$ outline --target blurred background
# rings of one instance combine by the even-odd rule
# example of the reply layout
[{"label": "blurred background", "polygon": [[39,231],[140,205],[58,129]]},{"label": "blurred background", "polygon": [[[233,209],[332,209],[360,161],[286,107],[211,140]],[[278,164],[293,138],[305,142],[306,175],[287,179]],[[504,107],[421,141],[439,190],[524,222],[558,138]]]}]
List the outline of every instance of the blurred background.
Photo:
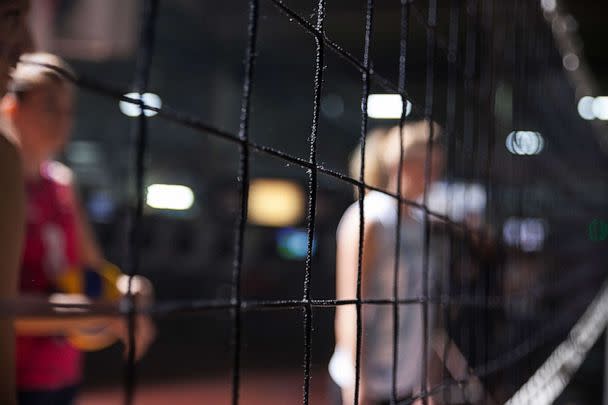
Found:
[{"label": "blurred background", "polygon": [[[450,65],[473,61],[467,72],[458,71],[451,183],[434,185],[431,202],[439,211],[449,194],[454,202],[450,216],[492,231],[499,252],[481,258],[461,245],[453,280],[453,295],[497,295],[512,303],[507,307],[452,307],[450,320],[453,338],[476,367],[533,340],[524,356],[514,356],[501,370],[482,379],[497,398],[506,398],[525,381],[564,337],[598,290],[606,274],[608,244],[588,232],[592,220],[608,221],[608,133],[602,118],[608,118],[608,103],[598,97],[608,94],[608,54],[605,48],[607,3],[591,0],[494,2],[495,14],[491,22],[472,19],[477,2],[461,9],[459,47],[451,54],[446,51],[449,28],[449,1],[439,0],[438,45],[435,63],[435,121],[445,123]],[[235,226],[239,205],[237,182],[238,146],[150,115],[149,149],[146,158],[147,203],[143,226],[142,273],[154,282],[157,300],[230,299]],[[247,1],[160,0],[148,103],[163,105],[197,116],[205,123],[236,135],[238,127],[247,25]],[[306,248],[307,171],[255,151],[251,157],[251,195],[244,254],[243,299],[301,299]],[[120,265],[125,259],[134,167],[132,127],[138,109],[85,90],[79,92],[77,121],[72,139],[61,159],[76,172],[82,198],[108,259]],[[252,101],[251,140],[307,160],[312,111],[315,39],[269,2],[260,1],[258,49]],[[227,309],[158,318],[159,338],[138,367],[138,404],[165,404],[172,399],[187,404],[228,404],[230,400],[231,347],[231,316]],[[63,55],[79,73],[130,92],[140,21],[139,0],[34,0],[31,22],[39,49]],[[280,404],[301,402],[303,343],[303,317],[300,309],[243,313],[243,404]],[[344,59],[327,50],[318,139],[318,163],[346,175],[349,156],[358,143],[360,131],[361,73]],[[320,299],[335,297],[335,229],[344,210],[354,201],[352,186],[320,174],[312,278],[312,297]],[[398,0],[377,2],[371,50],[374,71],[396,84],[398,77],[400,17]],[[84,404],[119,403],[124,364],[120,346],[87,355]],[[414,105],[410,118],[420,117],[424,101],[427,63],[425,22],[429,0],[415,0],[410,18],[406,87]],[[362,58],[365,9],[364,0],[332,0],[327,2],[326,35],[358,59]],[[327,364],[333,348],[333,308],[314,310],[312,404],[329,403]],[[604,341],[602,337],[558,402],[571,405],[600,403],[603,394]],[[370,128],[397,125],[402,106],[374,76],[369,103]],[[490,68],[495,78],[495,110],[489,112],[487,100],[472,97],[470,89],[481,91]],[[283,2],[309,21],[314,21],[315,2],[288,0]],[[477,32],[476,53],[467,57],[466,32]]]}]

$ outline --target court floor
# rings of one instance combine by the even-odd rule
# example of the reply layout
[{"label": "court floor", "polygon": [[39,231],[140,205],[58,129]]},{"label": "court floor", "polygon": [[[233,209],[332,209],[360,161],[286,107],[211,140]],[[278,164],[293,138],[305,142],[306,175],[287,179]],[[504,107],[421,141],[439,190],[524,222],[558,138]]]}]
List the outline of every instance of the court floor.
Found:
[{"label": "court floor", "polygon": [[[230,376],[223,376],[215,378],[206,377],[187,381],[151,383],[143,383],[138,386],[135,403],[137,405],[198,405],[205,404],[216,405],[231,404],[231,397]],[[241,387],[241,398],[239,402],[242,405],[271,405],[298,404],[302,403],[302,374],[284,374],[276,372],[275,373],[250,375],[244,376]],[[121,387],[116,386],[105,388],[93,388],[85,390],[81,396],[78,405],[98,405],[121,404],[123,399]],[[327,397],[327,382],[323,376],[317,379],[313,376],[311,381],[310,404],[329,405],[330,401]]]}]

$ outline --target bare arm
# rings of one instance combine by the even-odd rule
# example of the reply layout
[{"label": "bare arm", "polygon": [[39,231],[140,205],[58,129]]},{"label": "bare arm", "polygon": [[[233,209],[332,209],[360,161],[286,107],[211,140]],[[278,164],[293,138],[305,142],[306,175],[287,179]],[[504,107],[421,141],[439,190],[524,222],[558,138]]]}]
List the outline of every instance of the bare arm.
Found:
[{"label": "bare arm", "polygon": [[24,317],[15,321],[15,329],[20,335],[39,336],[66,336],[84,329],[95,329],[108,327],[111,321],[111,318],[100,316],[88,316],[83,318],[79,317],[70,318],[66,317],[50,317],[40,317],[32,318]]},{"label": "bare arm", "polygon": [[[17,298],[17,306],[28,315],[18,317],[14,322],[16,331],[21,335],[52,336],[58,335],[69,335],[84,329],[97,329],[106,327],[114,320],[116,316],[90,314],[95,308],[87,297],[77,294],[54,294],[49,297],[45,296],[21,295]],[[56,304],[74,304],[80,306],[76,308],[52,307]],[[117,305],[114,309],[118,314]]]},{"label": "bare arm", "polygon": [[[22,250],[25,218],[24,207],[24,184],[21,161],[16,145],[0,132],[0,189],[2,193],[0,200],[0,300],[13,300],[17,293],[19,266]],[[4,314],[0,314],[0,372],[0,398],[5,403],[15,403],[14,354],[14,332],[11,318]]]},{"label": "bare arm", "polygon": [[[336,297],[339,300],[352,299],[356,298],[356,289],[358,262],[359,230],[359,210],[349,210],[343,218],[337,234]],[[356,330],[356,307],[352,305],[341,305],[336,308],[335,325],[336,347],[346,351],[350,354],[352,368],[355,363],[357,337]],[[362,266],[362,288],[364,292],[366,277],[370,270],[369,262],[375,253],[375,235],[377,231],[377,223],[366,223],[364,231]],[[354,402],[354,386],[342,388],[344,404]]]}]

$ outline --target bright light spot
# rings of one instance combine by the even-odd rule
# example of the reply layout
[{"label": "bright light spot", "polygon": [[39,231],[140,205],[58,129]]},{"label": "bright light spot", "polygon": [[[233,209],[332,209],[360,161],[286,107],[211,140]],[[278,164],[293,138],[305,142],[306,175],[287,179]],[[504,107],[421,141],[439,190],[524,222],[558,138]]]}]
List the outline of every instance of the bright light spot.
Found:
[{"label": "bright light spot", "polygon": [[593,241],[606,241],[608,238],[608,222],[596,219],[594,219],[589,225],[588,229],[589,235],[589,239]]},{"label": "bright light spot", "polygon": [[544,140],[542,136],[539,132],[529,131],[513,131],[506,137],[506,147],[509,152],[516,155],[537,155],[544,149]]},{"label": "bright light spot", "polygon": [[252,181],[249,189],[248,212],[248,218],[250,222],[260,225],[280,227],[289,226],[296,224],[302,219],[304,212],[304,194],[300,186],[293,182],[287,180],[273,179],[257,179]]},{"label": "bright light spot", "polygon": [[549,12],[554,12],[556,8],[556,0],[541,0],[541,5],[544,11]]},{"label": "bright light spot", "polygon": [[344,110],[344,104],[343,100],[341,96],[336,94],[329,94],[321,100],[321,110],[327,117],[332,118],[337,118],[343,114]]},{"label": "bright light spot", "polygon": [[[401,118],[403,107],[402,99],[400,95],[396,94],[370,94],[368,98],[368,116],[372,118],[381,119],[397,119]],[[412,107],[411,103],[407,100],[406,107],[406,116],[410,114]]]},{"label": "bright light spot", "polygon": [[545,224],[543,220],[538,218],[519,218],[511,217],[504,222],[503,229],[503,238],[506,243],[511,246],[519,246],[523,251],[530,252],[538,251],[542,249],[546,236]]},{"label": "bright light spot", "polygon": [[[139,105],[131,102],[123,101],[119,101],[119,107],[122,113],[130,117],[137,117],[141,115],[141,109]],[[162,101],[158,95],[151,93],[144,93],[141,99],[145,105],[158,109],[162,108]],[[140,93],[128,93],[123,96],[136,100],[140,100]],[[157,115],[157,111],[146,109],[144,111],[145,116],[150,117]]]},{"label": "bright light spot", "polygon": [[604,96],[600,97],[596,97],[593,101],[592,110],[595,117],[601,120],[608,120],[608,97]]},{"label": "bright light spot", "polygon": [[472,218],[481,216],[486,206],[486,195],[485,188],[479,184],[455,183],[449,184],[445,182],[436,182],[431,185],[428,197],[428,206],[430,210],[449,216],[453,221],[462,221],[468,218]]},{"label": "bright light spot", "polygon": [[[308,235],[305,229],[284,228],[278,231],[277,234],[277,250],[280,257],[290,260],[301,260],[307,258],[308,248]],[[316,238],[313,238],[312,254],[315,253],[317,245]]]},{"label": "bright light spot", "polygon": [[592,120],[596,117],[593,110],[594,98],[590,96],[584,96],[579,100],[578,105],[578,112],[581,117],[586,120]]},{"label": "bright light spot", "polygon": [[180,185],[158,184],[154,184],[149,186],[148,185],[146,202],[148,206],[157,209],[174,210],[178,210],[182,211],[191,208],[194,202],[194,195],[192,189],[186,186]]},{"label": "bright light spot", "polygon": [[92,219],[97,222],[108,222],[111,218],[115,210],[116,206],[115,202],[109,193],[104,192],[100,191],[95,193],[91,196],[87,202],[87,210],[91,218]]},{"label": "bright light spot", "polygon": [[577,55],[573,53],[567,53],[563,58],[563,67],[569,71],[574,71],[578,69],[580,65],[580,61]]}]

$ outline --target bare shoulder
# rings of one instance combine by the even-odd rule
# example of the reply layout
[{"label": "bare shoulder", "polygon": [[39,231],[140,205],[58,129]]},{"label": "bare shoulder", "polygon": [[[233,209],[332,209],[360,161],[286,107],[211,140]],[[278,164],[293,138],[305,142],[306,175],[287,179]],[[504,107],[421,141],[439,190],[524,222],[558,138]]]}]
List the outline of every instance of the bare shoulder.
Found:
[{"label": "bare shoulder", "polygon": [[[348,207],[341,219],[338,228],[338,238],[350,236],[358,236],[361,221],[360,218],[360,211],[358,202],[356,202]],[[364,231],[366,236],[375,232],[381,224],[380,223],[375,216],[365,215],[363,219],[365,224]]]}]

